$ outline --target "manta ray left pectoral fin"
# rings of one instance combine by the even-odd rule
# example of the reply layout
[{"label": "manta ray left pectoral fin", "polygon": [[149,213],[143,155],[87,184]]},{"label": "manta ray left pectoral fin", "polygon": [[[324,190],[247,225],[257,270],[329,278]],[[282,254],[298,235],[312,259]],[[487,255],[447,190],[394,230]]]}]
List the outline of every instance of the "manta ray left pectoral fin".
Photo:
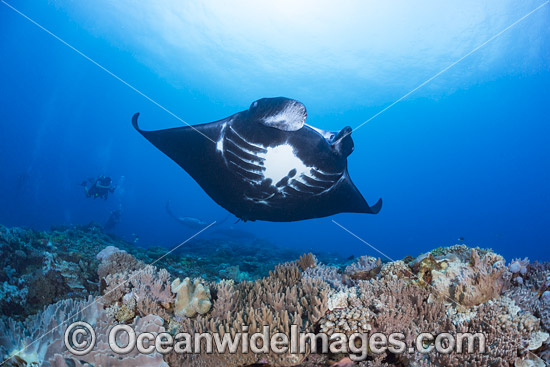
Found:
[{"label": "manta ray left pectoral fin", "polygon": [[196,125],[190,125],[179,127],[165,129],[152,131],[146,131],[141,129],[138,124],[138,118],[140,114],[139,112],[133,115],[132,120],[132,124],[135,129],[160,149],[162,150],[153,140],[161,138],[165,141],[168,141],[170,137],[175,138],[181,138],[187,136],[194,140],[200,141],[201,137],[215,144],[215,139],[217,139],[222,124],[226,119],[213,122]]},{"label": "manta ray left pectoral fin", "polygon": [[215,146],[215,142],[219,135],[222,124],[218,121],[211,123],[189,126],[179,127],[153,131],[145,131],[140,128],[138,124],[139,113],[135,113],[132,119],[132,125],[136,130],[156,147],[192,175],[198,170],[206,164],[210,156],[208,152],[212,151]]}]

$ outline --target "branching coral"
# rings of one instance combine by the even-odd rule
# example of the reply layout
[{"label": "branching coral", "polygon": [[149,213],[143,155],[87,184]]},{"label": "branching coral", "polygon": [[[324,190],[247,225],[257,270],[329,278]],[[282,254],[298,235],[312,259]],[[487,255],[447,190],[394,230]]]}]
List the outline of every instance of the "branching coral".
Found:
[{"label": "branching coral", "polygon": [[528,315],[521,314],[520,308],[505,297],[501,297],[479,306],[476,310],[477,316],[458,326],[455,331],[451,328],[450,332],[482,332],[486,339],[486,353],[466,353],[436,354],[431,357],[431,362],[425,366],[460,366],[465,365],[477,367],[490,366],[497,366],[524,365],[522,361],[530,359],[537,359],[538,357],[529,352],[528,347],[529,339],[539,332],[532,333],[530,330],[536,329],[536,325],[528,326],[530,322]]},{"label": "branching coral", "polygon": [[522,286],[512,288],[504,294],[514,300],[516,304],[521,305],[523,310],[532,314],[539,318],[542,326],[545,330],[550,332],[550,304],[540,295],[535,290]]},{"label": "branching coral", "polygon": [[[298,325],[301,331],[312,331],[320,318],[325,314],[329,291],[328,284],[318,279],[302,278],[300,269],[296,263],[287,263],[278,266],[269,276],[254,282],[244,282],[236,284],[225,282],[214,285],[213,292],[216,296],[213,303],[213,310],[207,315],[183,320],[179,327],[180,331],[194,332],[217,331],[222,338],[226,333],[233,336],[237,333],[245,331],[249,333],[262,332],[264,325],[268,325],[271,335],[280,332],[289,333],[292,325]],[[262,361],[277,366],[290,366],[299,364],[308,354],[307,350],[304,354],[289,353],[279,354],[271,352],[264,354],[247,353],[225,354],[178,355],[172,354],[166,357],[171,365],[208,366],[222,365],[227,366],[241,366]]]},{"label": "branching coral", "polygon": [[318,263],[318,261],[316,257],[312,253],[308,253],[301,256],[297,262],[298,265],[302,271],[305,271],[306,269],[315,267]]},{"label": "branching coral", "polygon": [[336,289],[340,289],[344,287],[346,280],[343,274],[340,273],[338,268],[334,266],[320,265],[320,264],[315,267],[306,269],[303,273],[303,278],[308,278],[320,280],[325,282],[329,284],[332,288]]},{"label": "branching coral", "polygon": [[[444,304],[437,302],[428,302],[430,292],[413,284],[408,284],[402,280],[392,280],[388,281],[376,279],[368,281],[359,281],[357,288],[357,296],[348,298],[349,305],[348,307],[326,315],[320,322],[321,330],[329,334],[339,332],[349,335],[358,332],[380,332],[387,335],[397,332],[405,332],[407,345],[412,345],[413,339],[418,334],[427,330],[434,332],[446,330],[452,327],[446,316]],[[384,359],[399,360],[405,364],[410,363],[409,358],[416,358],[408,355],[390,356],[390,352],[375,356],[380,361]]]},{"label": "branching coral", "polygon": [[161,316],[163,319],[168,320],[170,316],[167,310],[171,308],[175,298],[170,289],[170,274],[164,269],[158,270],[155,266],[148,265],[143,268],[129,272],[125,271],[121,273],[113,274],[108,275],[105,279],[106,286],[103,297],[106,304],[110,305],[115,304],[120,304],[125,296],[134,298],[136,307],[135,312],[142,316],[150,314]]},{"label": "branching coral", "polygon": [[106,278],[107,276],[123,272],[129,272],[143,268],[145,264],[126,252],[127,251],[122,251],[115,248],[105,252],[106,248],[97,255],[97,258],[102,260],[98,268],[98,273],[100,280]]}]

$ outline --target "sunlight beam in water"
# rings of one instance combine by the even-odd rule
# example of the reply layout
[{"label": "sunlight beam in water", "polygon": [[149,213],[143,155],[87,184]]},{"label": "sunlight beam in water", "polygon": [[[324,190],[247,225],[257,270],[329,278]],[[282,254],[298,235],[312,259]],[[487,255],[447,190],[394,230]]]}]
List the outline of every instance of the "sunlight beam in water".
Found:
[{"label": "sunlight beam in water", "polygon": [[[176,86],[201,83],[200,88],[227,101],[238,97],[251,101],[261,95],[291,95],[298,97],[310,90],[319,90],[318,100],[345,96],[350,103],[362,105],[386,104],[395,99],[395,91],[409,90],[485,41],[529,11],[540,5],[540,1],[491,0],[482,3],[472,0],[455,3],[427,0],[420,4],[403,0],[387,2],[373,1],[266,1],[236,0],[231,2],[175,1],[143,1],[138,6],[127,1],[113,2],[99,0],[98,2],[73,4],[61,0],[58,6],[77,16],[85,28],[96,35],[110,40],[120,48],[126,49]],[[514,37],[514,43],[505,35],[486,50],[476,54],[473,67],[447,73],[445,77],[455,83],[450,87],[465,86],[519,68],[529,69],[529,65],[540,62],[540,53],[532,51],[544,47],[546,39],[534,36],[542,33],[547,24],[545,17],[532,17]],[[447,93],[450,83],[441,81],[425,89],[424,93]]]}]

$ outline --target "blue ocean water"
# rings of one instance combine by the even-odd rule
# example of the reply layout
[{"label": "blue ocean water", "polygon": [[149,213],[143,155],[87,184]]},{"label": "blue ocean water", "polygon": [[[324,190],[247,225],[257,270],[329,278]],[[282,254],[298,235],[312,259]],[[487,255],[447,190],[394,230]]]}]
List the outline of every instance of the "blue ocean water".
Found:
[{"label": "blue ocean water", "polygon": [[[550,5],[541,1],[465,1],[447,5],[436,1],[350,2],[339,4],[327,1],[281,2],[236,1],[227,4],[194,1],[106,2],[37,1],[32,3],[14,0],[0,3],[0,103],[2,111],[0,141],[0,224],[46,229],[53,225],[104,222],[114,209],[123,211],[116,234],[130,240],[139,235],[139,244],[171,247],[197,232],[183,227],[165,213],[167,200],[178,215],[199,218],[207,223],[224,220],[227,212],[214,203],[189,175],[139,135],[130,124],[131,115],[140,111],[142,128],[155,129],[179,126],[183,123],[138,92],[143,93],[190,124],[211,122],[248,108],[251,102],[262,97],[284,96],[302,101],[308,109],[308,124],[336,131],[348,125],[354,129],[387,107],[392,106],[352,133],[356,149],[347,160],[353,181],[371,205],[382,196],[385,204],[378,215],[350,214],[292,223],[240,222],[230,226],[279,244],[311,251],[332,251],[345,255],[381,255],[335,224],[333,220],[393,259],[460,242],[459,237],[470,246],[489,247],[508,258],[521,257],[549,261],[550,208]],[[101,174],[111,175],[118,187],[108,201],[87,199],[79,182]],[[51,32],[47,32],[11,8],[15,8]],[[391,106],[396,100],[414,90],[409,96]]]}]

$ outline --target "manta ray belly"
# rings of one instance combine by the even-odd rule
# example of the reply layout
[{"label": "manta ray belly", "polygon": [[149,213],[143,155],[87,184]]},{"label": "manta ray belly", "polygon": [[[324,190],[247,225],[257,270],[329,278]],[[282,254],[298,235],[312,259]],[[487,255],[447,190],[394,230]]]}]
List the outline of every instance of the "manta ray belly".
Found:
[{"label": "manta ray belly", "polygon": [[248,201],[263,205],[282,205],[286,198],[310,197],[314,195],[318,195],[328,191],[336,185],[343,177],[343,172],[327,172],[316,167],[306,165],[297,153],[296,148],[286,141],[274,146],[266,146],[248,140],[232,126],[229,124],[224,126],[215,148],[222,156],[228,168],[236,174],[243,182],[248,183],[249,189],[242,192],[243,198]]},{"label": "manta ray belly", "polygon": [[288,144],[285,144],[267,148],[265,153],[260,153],[259,156],[264,159],[264,165],[265,169],[263,172],[264,179],[270,179],[273,185],[275,185],[285,178],[290,175],[299,177],[303,174],[309,173],[311,167],[307,167],[299,157],[297,157],[292,146]]}]

